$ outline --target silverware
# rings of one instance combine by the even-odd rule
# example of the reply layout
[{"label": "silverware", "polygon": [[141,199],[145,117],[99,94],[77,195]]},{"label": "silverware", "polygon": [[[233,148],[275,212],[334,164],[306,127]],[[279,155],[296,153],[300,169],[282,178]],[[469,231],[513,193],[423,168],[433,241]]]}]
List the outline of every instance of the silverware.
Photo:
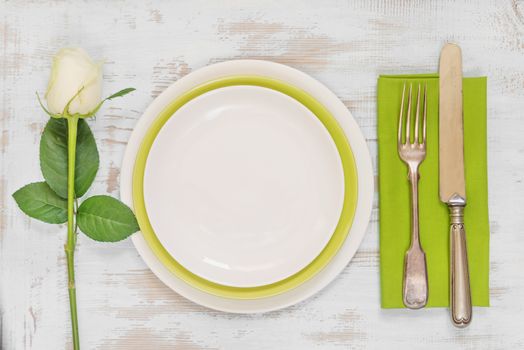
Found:
[{"label": "silverware", "polygon": [[439,97],[439,162],[440,200],[448,205],[450,213],[450,300],[451,316],[453,324],[458,327],[465,327],[471,322],[472,310],[466,243],[463,215],[466,202],[466,195],[464,170],[462,89],[462,61],[460,48],[453,44],[446,44],[440,54],[439,81],[440,88]]},{"label": "silverware", "polygon": [[[419,130],[420,128],[419,117],[421,110],[420,102],[421,88],[419,83],[418,88],[415,115],[415,123],[414,127],[411,124],[412,114],[411,110],[412,102],[412,84],[410,84],[408,97],[407,112],[405,127],[405,136],[402,135],[404,112],[404,106],[406,87],[404,83],[398,128],[398,140],[397,145],[399,157],[406,163],[408,170],[408,177],[411,187],[411,243],[409,248],[405,255],[403,289],[403,301],[406,307],[413,309],[419,309],[426,305],[428,298],[428,285],[426,261],[425,254],[420,244],[419,233],[418,194],[419,167],[426,156],[426,127],[427,93],[427,86],[424,87],[423,102],[423,107],[422,139],[419,139]],[[411,130],[414,128],[414,138],[412,143],[411,139]]]}]

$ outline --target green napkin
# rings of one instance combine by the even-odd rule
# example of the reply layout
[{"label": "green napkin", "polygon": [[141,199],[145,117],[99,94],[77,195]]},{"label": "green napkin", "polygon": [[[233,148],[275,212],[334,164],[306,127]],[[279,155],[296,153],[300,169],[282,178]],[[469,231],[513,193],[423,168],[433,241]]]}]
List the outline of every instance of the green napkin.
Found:
[{"label": "green napkin", "polygon": [[[413,93],[415,97],[418,83],[427,84],[428,97],[427,104],[427,156],[420,168],[419,197],[420,207],[420,238],[427,260],[429,287],[428,307],[444,307],[449,305],[449,226],[448,207],[439,201],[438,154],[438,104],[439,84],[438,75],[427,75],[381,76],[378,80],[378,131],[379,167],[380,244],[381,304],[383,308],[403,308],[402,290],[404,255],[410,243],[410,199],[406,166],[400,159],[397,152],[397,127],[403,83],[413,83]],[[489,231],[487,185],[486,95],[486,77],[463,79],[464,137],[467,204],[465,211],[465,221],[472,300],[474,306],[489,306]]]}]

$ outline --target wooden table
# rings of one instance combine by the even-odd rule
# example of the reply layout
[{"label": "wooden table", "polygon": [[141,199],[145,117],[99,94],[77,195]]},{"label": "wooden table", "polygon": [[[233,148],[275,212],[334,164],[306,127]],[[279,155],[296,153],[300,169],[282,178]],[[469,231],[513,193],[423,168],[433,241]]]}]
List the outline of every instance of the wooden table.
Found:
[{"label": "wooden table", "polygon": [[46,117],[37,104],[34,91],[45,92],[52,55],[63,46],[83,46],[94,57],[105,60],[104,89],[107,94],[132,85],[138,90],[131,96],[108,103],[90,124],[98,140],[102,165],[91,193],[119,194],[119,170],[126,143],[136,122],[151,100],[178,78],[210,63],[241,58],[272,60],[301,69],[326,84],[344,101],[359,123],[368,142],[376,168],[376,78],[381,73],[436,72],[439,50],[447,39],[459,43],[463,50],[465,75],[488,75],[490,208],[491,228],[491,308],[476,309],[472,326],[462,331],[452,328],[446,308],[418,311],[382,310],[379,303],[377,195],[369,229],[357,256],[334,283],[310,300],[284,310],[261,315],[232,315],[208,310],[183,299],[162,284],[145,265],[129,240],[116,244],[100,244],[80,235],[77,258],[77,275],[81,340],[84,349],[402,349],[524,349],[524,181],[524,1],[364,1],[71,1],[5,1],[0,4],[0,300],[1,327],[0,340],[1,349],[71,349],[64,252],[65,227],[43,224],[20,213],[10,194],[24,184],[41,179],[38,162],[38,143]]}]

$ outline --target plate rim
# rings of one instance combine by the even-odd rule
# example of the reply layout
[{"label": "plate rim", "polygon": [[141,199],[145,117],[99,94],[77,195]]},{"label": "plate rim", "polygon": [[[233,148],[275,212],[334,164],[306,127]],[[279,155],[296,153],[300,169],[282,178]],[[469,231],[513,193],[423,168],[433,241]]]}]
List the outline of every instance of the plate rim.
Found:
[{"label": "plate rim", "polygon": [[291,306],[304,300],[319,292],[337,277],[350,261],[356,252],[366,232],[371,214],[374,194],[374,181],[371,157],[364,137],[357,123],[350,112],[334,93],[321,83],[307,74],[286,65],[269,61],[245,59],[238,59],[212,64],[194,71],[172,84],[151,102],[137,122],[130,136],[124,155],[120,179],[121,199],[131,207],[131,174],[137,147],[137,142],[153,116],[174,97],[184,90],[210,79],[228,75],[243,74],[258,74],[279,79],[301,88],[313,95],[330,110],[341,125],[347,135],[355,157],[359,179],[359,193],[355,218],[348,238],[339,252],[328,266],[307,282],[292,290],[273,297],[250,300],[236,300],[214,296],[194,288],[172,275],[155,257],[140,234],[132,235],[132,241],[139,254],[150,269],[164,284],[183,297],[195,303],[211,309],[232,313],[257,313],[273,311]]},{"label": "plate rim", "polygon": [[[337,253],[347,237],[354,217],[358,195],[358,180],[355,161],[349,142],[344,132],[332,114],[320,103],[313,97],[304,91],[290,84],[271,78],[252,75],[234,75],[212,80],[196,86],[173,99],[153,120],[141,141],[134,165],[132,185],[133,189],[133,206],[144,237],[158,259],[175,275],[189,284],[205,292],[223,297],[239,299],[252,299],[268,297],[282,293],[294,288],[310,279],[325,267]],[[265,285],[249,287],[237,287],[213,282],[191,271],[176,260],[161,243],[156,235],[148,218],[144,195],[144,179],[148,156],[156,138],[164,126],[176,113],[183,106],[206,93],[230,86],[254,86],[266,88],[279,92],[293,99],[311,111],[323,125],[335,144],[342,165],[344,177],[344,195],[343,206],[336,226],[328,242],[322,249],[318,255],[299,271],[279,281]]]}]

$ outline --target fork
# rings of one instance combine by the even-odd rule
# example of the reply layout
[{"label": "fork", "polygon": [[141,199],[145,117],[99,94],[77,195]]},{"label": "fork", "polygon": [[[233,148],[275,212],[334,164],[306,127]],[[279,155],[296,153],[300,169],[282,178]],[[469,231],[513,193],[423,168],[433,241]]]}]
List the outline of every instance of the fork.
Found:
[{"label": "fork", "polygon": [[[418,192],[419,170],[420,165],[426,157],[426,122],[427,100],[427,86],[424,87],[423,102],[423,111],[422,138],[419,140],[419,117],[421,110],[420,104],[421,84],[418,85],[414,127],[411,125],[412,89],[412,84],[410,84],[407,105],[407,112],[404,138],[402,134],[404,115],[404,105],[406,89],[406,85],[404,82],[398,128],[398,139],[397,146],[399,156],[408,168],[408,179],[410,183],[411,201],[411,241],[410,246],[405,255],[404,266],[403,293],[403,302],[405,306],[411,309],[419,309],[426,305],[428,298],[428,285],[426,259],[425,254],[420,244],[419,231]],[[411,129],[414,128],[414,136],[413,143],[411,140]]]}]

